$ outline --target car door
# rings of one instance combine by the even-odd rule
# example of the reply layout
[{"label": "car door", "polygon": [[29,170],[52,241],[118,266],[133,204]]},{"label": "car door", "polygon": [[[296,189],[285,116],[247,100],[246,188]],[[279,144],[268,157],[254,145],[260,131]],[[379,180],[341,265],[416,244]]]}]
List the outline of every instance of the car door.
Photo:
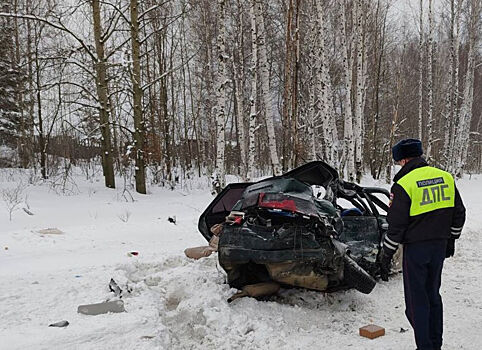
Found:
[{"label": "car door", "polygon": [[253,183],[235,183],[227,185],[215,198],[201,215],[198,224],[198,229],[208,242],[213,235],[210,230],[213,225],[223,223],[236,203],[240,200],[245,188]]}]

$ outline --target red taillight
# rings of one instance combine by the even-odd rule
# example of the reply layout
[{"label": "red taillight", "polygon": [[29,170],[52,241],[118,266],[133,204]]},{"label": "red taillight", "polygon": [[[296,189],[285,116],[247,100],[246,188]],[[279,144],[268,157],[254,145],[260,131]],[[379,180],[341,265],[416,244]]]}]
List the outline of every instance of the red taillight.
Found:
[{"label": "red taillight", "polygon": [[294,212],[298,211],[297,210],[294,200],[289,199],[285,199],[281,201],[263,201],[264,197],[265,197],[265,193],[260,193],[258,202],[258,206],[261,207],[275,209],[279,209]]}]

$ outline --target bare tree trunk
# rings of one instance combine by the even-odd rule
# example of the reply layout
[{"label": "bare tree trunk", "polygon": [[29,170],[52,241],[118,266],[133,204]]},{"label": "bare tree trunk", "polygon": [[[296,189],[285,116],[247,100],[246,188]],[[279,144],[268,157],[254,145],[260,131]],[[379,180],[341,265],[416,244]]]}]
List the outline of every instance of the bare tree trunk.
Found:
[{"label": "bare tree trunk", "polygon": [[[246,178],[246,154],[247,156],[246,147],[245,132],[244,119],[245,121],[244,112],[243,89],[243,81],[244,75],[242,67],[243,67],[243,62],[239,62],[239,66],[235,64],[233,59],[233,65],[235,85],[235,93],[237,112],[236,110],[237,120],[238,142],[240,159],[239,168],[239,172],[242,178]],[[242,52],[239,52],[239,55],[242,56]]]},{"label": "bare tree trunk", "polygon": [[[28,99],[29,127],[29,135],[31,138],[28,144],[28,150],[31,154],[33,167],[36,173],[37,167],[34,153],[35,147],[34,137],[35,115],[34,111],[35,107],[34,78],[33,69],[33,51],[32,28],[31,21],[26,21],[27,33],[27,76],[29,96]],[[30,5],[27,1],[27,11],[30,12]]]},{"label": "bare tree trunk", "polygon": [[255,9],[255,0],[251,0],[250,12],[251,22],[251,33],[252,55],[252,65],[250,69],[252,73],[251,84],[251,94],[249,102],[250,104],[249,127],[248,136],[249,143],[248,144],[248,169],[247,174],[248,180],[252,181],[255,177],[254,169],[256,152],[255,145],[255,134],[257,123],[257,77],[258,59],[257,36]]},{"label": "bare tree trunk", "polygon": [[364,54],[365,44],[364,40],[363,17],[365,9],[364,6],[364,2],[360,0],[356,0],[354,7],[356,10],[356,16],[354,17],[357,21],[356,28],[356,33],[357,41],[356,46],[357,66],[356,77],[357,81],[356,88],[356,100],[354,125],[355,143],[355,156],[356,178],[357,182],[360,182],[362,174],[363,158],[362,154],[363,146],[363,123],[364,119],[363,116],[364,102],[365,80],[364,67],[365,69],[364,58],[365,60]]},{"label": "bare tree trunk", "polygon": [[[393,145],[395,135],[398,128],[399,113],[400,103],[400,95],[401,91],[402,79],[401,69],[403,62],[402,58],[400,58],[400,62],[398,64],[396,75],[396,81],[395,102],[393,108],[393,113],[390,130],[389,139],[389,145]],[[392,162],[389,161],[386,167],[386,174],[385,179],[387,183],[391,183],[391,176]]]},{"label": "bare tree trunk", "polygon": [[425,154],[429,162],[432,160],[433,126],[433,72],[434,66],[433,62],[434,56],[434,49],[433,34],[434,28],[433,19],[432,0],[429,0],[429,26],[428,49],[428,72],[427,76],[428,94],[428,109],[427,132],[427,145]]},{"label": "bare tree trunk", "polygon": [[242,6],[238,0],[239,21],[238,34],[236,37],[236,44],[235,48],[238,58],[238,63],[235,62],[235,56],[233,53],[233,67],[235,87],[235,94],[237,111],[237,138],[240,155],[239,172],[242,178],[245,179],[247,175],[246,170],[246,158],[247,154],[246,147],[245,124],[244,109],[244,91],[243,87],[244,75],[244,71],[243,32],[243,11]]},{"label": "bare tree trunk", "polygon": [[[39,143],[40,159],[40,163],[41,175],[43,179],[47,179],[47,156],[46,152],[47,148],[47,143],[44,132],[43,127],[44,122],[43,121],[42,106],[41,89],[42,83],[41,85],[40,71],[41,69],[39,61],[39,45],[36,39],[35,53],[36,73],[36,85],[37,117],[38,135]],[[41,35],[41,31],[39,34]]]},{"label": "bare tree trunk", "polygon": [[420,26],[419,31],[420,29],[419,44],[419,84],[418,89],[419,99],[418,114],[419,112],[418,121],[418,137],[421,141],[423,138],[422,126],[423,124],[423,61],[423,20],[423,0],[420,0]]},{"label": "bare tree trunk", "polygon": [[216,119],[217,145],[216,168],[216,173],[215,190],[219,193],[224,188],[225,184],[225,128],[226,118],[225,114],[226,102],[226,86],[227,82],[226,71],[226,61],[227,59],[225,49],[225,0],[218,0],[218,10],[217,14],[218,26],[217,51],[218,63],[218,69],[216,83]]},{"label": "bare tree trunk", "polygon": [[467,68],[467,72],[465,78],[465,82],[463,100],[460,110],[459,121],[459,125],[455,147],[457,150],[457,162],[455,168],[455,173],[459,178],[463,175],[466,165],[468,148],[470,141],[470,129],[473,111],[474,87],[475,61],[475,57],[479,32],[479,26],[481,7],[481,0],[470,0],[470,21],[468,30],[469,44],[468,42],[469,47]]},{"label": "bare tree trunk", "polygon": [[451,134],[449,143],[448,156],[448,161],[447,170],[454,174],[455,162],[456,164],[455,149],[455,145],[457,134],[458,126],[459,110],[458,106],[459,100],[459,50],[460,42],[459,38],[460,28],[460,20],[461,6],[464,0],[457,0],[457,8],[455,17],[454,50],[453,54],[454,56],[453,60],[454,64],[453,73],[454,80],[454,84],[453,89],[454,93],[452,97],[452,108],[453,112]]},{"label": "bare tree trunk", "polygon": [[269,70],[267,58],[267,51],[265,41],[265,32],[262,0],[256,0],[255,10],[257,26],[257,46],[259,54],[259,71],[261,83],[262,94],[265,107],[265,117],[268,135],[268,143],[273,172],[274,175],[278,175],[281,173],[281,169],[277,151],[276,138],[274,123],[276,111],[275,106],[271,100],[269,84]]},{"label": "bare tree trunk", "polygon": [[282,167],[283,171],[292,168],[292,159],[294,144],[292,129],[292,104],[291,106],[293,90],[292,86],[294,59],[294,52],[292,36],[293,36],[293,21],[294,11],[293,0],[287,0],[286,3],[285,25],[286,29],[285,40],[285,57],[284,68],[283,95],[282,118],[283,133],[282,142]]},{"label": "bare tree trunk", "polygon": [[341,23],[340,22],[341,30],[341,44],[343,59],[343,70],[345,87],[344,120],[344,155],[346,167],[346,173],[349,181],[355,181],[356,174],[355,173],[355,149],[353,127],[353,123],[351,99],[352,75],[351,62],[349,62],[348,48],[347,43],[346,21],[345,10],[345,0],[339,0]]},{"label": "bare tree trunk", "polygon": [[442,161],[445,169],[449,169],[450,165],[449,155],[450,151],[450,144],[455,116],[454,106],[452,102],[455,94],[456,94],[455,87],[456,86],[455,81],[459,79],[455,75],[455,54],[456,56],[455,47],[455,0],[451,0],[450,3],[451,12],[450,19],[450,30],[449,34],[450,44],[449,67],[449,79],[447,83],[446,100],[444,110],[444,122],[445,128],[443,148]]},{"label": "bare tree trunk", "polygon": [[[306,122],[308,144],[307,151],[308,155],[306,160],[313,161],[317,159],[317,131],[318,127],[317,125],[321,103],[320,98],[314,96],[319,94],[320,86],[319,88],[318,67],[319,61],[317,55],[320,41],[321,26],[317,17],[316,21],[312,21],[310,28],[310,42],[311,48],[309,52],[309,60],[312,64],[309,68],[308,93],[308,108]],[[325,139],[322,143],[326,143]],[[316,7],[316,2],[313,3]],[[322,150],[325,151],[325,146]]]},{"label": "bare tree trunk", "polygon": [[335,165],[337,164],[337,148],[338,140],[336,126],[334,119],[332,93],[326,49],[326,36],[328,31],[326,23],[323,5],[320,1],[315,1],[317,15],[315,24],[316,30],[313,59],[315,62],[315,68],[316,94],[315,101],[317,101],[318,111],[321,115],[323,137],[324,143],[324,160],[329,163]]},{"label": "bare tree trunk", "polygon": [[103,35],[101,21],[101,12],[99,0],[92,0],[92,8],[94,36],[97,59],[95,63],[96,77],[96,82],[97,94],[100,107],[99,109],[101,136],[103,170],[105,179],[105,186],[109,188],[115,188],[115,182],[113,162],[113,152],[111,142],[111,135],[109,121],[110,104],[108,94],[107,69],[106,64]]},{"label": "bare tree trunk", "polygon": [[142,194],[146,194],[145,164],[144,163],[144,144],[145,124],[143,119],[142,96],[143,94],[141,86],[140,50],[139,27],[140,27],[138,17],[138,0],[130,0],[130,27],[132,51],[132,68],[131,79],[133,94],[133,106],[134,128],[135,163],[135,169],[136,191]]},{"label": "bare tree trunk", "polygon": [[317,144],[317,131],[316,133],[317,125],[317,113],[315,110],[315,105],[317,104],[315,100],[315,94],[316,90],[314,86],[314,81],[316,78],[316,76],[313,76],[310,83],[308,87],[309,93],[309,102],[307,124],[308,145],[308,160],[313,161],[317,159],[317,150],[316,152]]}]

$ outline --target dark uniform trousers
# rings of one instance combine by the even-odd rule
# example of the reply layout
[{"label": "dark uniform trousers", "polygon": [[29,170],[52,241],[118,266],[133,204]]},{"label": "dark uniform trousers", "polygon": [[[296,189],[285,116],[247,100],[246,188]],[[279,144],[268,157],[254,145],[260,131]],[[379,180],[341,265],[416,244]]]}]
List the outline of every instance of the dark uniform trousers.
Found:
[{"label": "dark uniform trousers", "polygon": [[439,291],[441,283],[441,274],[446,253],[447,240],[459,238],[465,222],[465,208],[452,176],[447,172],[429,166],[423,158],[419,157],[411,160],[403,166],[394,178],[394,183],[391,190],[391,205],[388,211],[387,219],[389,228],[383,242],[383,251],[390,257],[397,249],[399,244],[403,244],[404,250],[403,274],[406,309],[406,315],[414,330],[416,343],[419,350],[440,349],[442,344],[443,322],[443,310],[442,301]]},{"label": "dark uniform trousers", "polygon": [[442,344],[443,322],[443,308],[442,299],[439,293],[441,282],[441,275],[445,256],[447,240],[431,240],[429,241],[424,241],[408,243],[403,246],[403,277],[406,309],[405,313],[414,330],[416,343],[419,350],[433,350],[440,349]]}]

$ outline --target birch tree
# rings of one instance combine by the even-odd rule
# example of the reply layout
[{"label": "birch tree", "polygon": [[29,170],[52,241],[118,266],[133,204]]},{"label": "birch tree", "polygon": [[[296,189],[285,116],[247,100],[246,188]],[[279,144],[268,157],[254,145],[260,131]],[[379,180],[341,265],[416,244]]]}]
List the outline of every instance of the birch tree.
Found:
[{"label": "birch tree", "polygon": [[331,80],[329,72],[326,38],[328,34],[327,22],[323,5],[320,1],[315,1],[316,15],[317,13],[316,22],[315,52],[314,56],[316,73],[316,94],[315,101],[319,101],[320,106],[318,108],[321,118],[322,129],[324,144],[324,153],[325,161],[333,165],[337,165],[338,159],[338,154],[337,150],[338,144],[338,138],[335,120],[335,116],[333,110],[333,94],[331,86]]},{"label": "birch tree", "polygon": [[357,0],[354,4],[356,23],[356,54],[357,58],[356,77],[356,101],[354,122],[355,152],[356,179],[359,183],[361,179],[363,168],[363,139],[364,119],[363,115],[364,109],[366,74],[366,49],[364,24],[363,17],[367,10],[365,6],[365,2],[361,0]]},{"label": "birch tree", "polygon": [[418,95],[419,99],[418,104],[418,138],[423,141],[423,131],[422,127],[423,123],[423,66],[424,58],[423,51],[424,46],[423,35],[424,32],[423,27],[423,0],[420,0],[420,6],[419,29],[419,68],[418,66],[419,72]]},{"label": "birch tree", "polygon": [[140,61],[141,57],[139,31],[140,26],[139,19],[139,7],[138,0],[130,0],[130,36],[132,52],[132,66],[131,79],[132,89],[133,107],[134,135],[135,165],[135,171],[136,191],[142,194],[146,194],[144,150],[145,122],[144,124],[142,99],[143,93],[141,83],[141,66]]},{"label": "birch tree", "polygon": [[250,8],[251,30],[251,45],[252,51],[251,66],[250,70],[252,75],[251,80],[251,94],[249,99],[250,109],[249,119],[248,140],[248,180],[252,181],[255,177],[255,158],[256,154],[255,143],[255,135],[257,120],[257,87],[258,73],[257,75],[258,62],[257,31],[255,10],[256,4],[256,0],[251,0]]},{"label": "birch tree", "polygon": [[95,67],[96,75],[96,84],[99,107],[100,127],[102,136],[101,140],[102,146],[102,161],[106,187],[115,188],[115,182],[113,162],[113,151],[111,142],[111,138],[109,114],[111,110],[109,98],[109,90],[107,78],[107,69],[105,51],[105,40],[102,38],[104,34],[102,28],[100,2],[99,0],[92,0],[91,4],[92,8],[93,27],[96,55]]},{"label": "birch tree", "polygon": [[458,1],[456,6],[455,0],[450,0],[450,20],[449,37],[450,41],[449,64],[449,78],[447,82],[444,112],[444,123],[445,127],[443,149],[443,159],[442,159],[445,169],[450,170],[452,167],[453,147],[456,130],[455,129],[457,125],[456,121],[458,108],[457,109],[459,80],[458,76],[459,68],[459,50],[460,6],[462,1]]},{"label": "birch tree", "polygon": [[[235,40],[235,47],[233,51],[233,66],[236,104],[237,110],[236,109],[238,140],[237,140],[240,156],[240,163],[239,171],[241,176],[245,179],[247,175],[246,170],[247,166],[246,161],[247,152],[246,147],[244,107],[244,90],[243,86],[244,78],[244,66],[243,37],[244,33],[243,28],[243,9],[239,0],[238,0],[237,5],[239,15],[237,23],[237,32]],[[237,56],[237,63],[235,57]]]},{"label": "birch tree", "polygon": [[276,140],[276,136],[274,123],[276,114],[276,110],[271,98],[269,82],[270,79],[269,74],[269,69],[267,57],[267,52],[265,40],[265,32],[263,8],[263,2],[260,0],[256,0],[255,6],[257,42],[257,47],[259,55],[259,73],[261,84],[262,96],[265,108],[265,118],[267,130],[267,134],[270,157],[272,165],[273,173],[275,175],[281,174],[281,168],[278,155]]},{"label": "birch tree", "polygon": [[478,0],[470,0],[469,7],[468,45],[468,54],[467,69],[463,94],[463,101],[460,108],[458,123],[458,129],[455,143],[456,155],[455,153],[456,161],[454,171],[457,176],[461,177],[464,171],[467,159],[468,146],[470,142],[470,129],[473,111],[475,59],[477,44],[479,33],[481,9],[482,1]]},{"label": "birch tree", "polygon": [[427,129],[427,144],[425,154],[430,163],[432,159],[433,128],[433,113],[434,109],[433,102],[433,88],[434,50],[433,34],[434,28],[434,24],[432,4],[433,0],[429,0],[428,16],[429,22],[428,47],[428,54],[427,61],[428,65],[427,78],[428,108]]},{"label": "birch tree", "polygon": [[[453,172],[455,164],[455,141],[458,127],[459,107],[459,60],[460,32],[460,18],[463,0],[457,0],[453,38],[451,45],[453,49],[451,53],[451,63],[453,64],[452,73],[453,84],[452,88],[451,105],[451,112],[450,129],[446,130],[449,132],[450,136],[446,152],[447,158],[446,167],[448,171]],[[455,8],[455,0],[451,0],[451,8]]]},{"label": "birch tree", "polygon": [[[393,107],[392,118],[390,127],[389,140],[388,145],[393,145],[395,140],[395,136],[399,126],[400,97],[401,93],[402,83],[402,79],[401,68],[403,64],[403,53],[397,63],[396,61],[396,76],[395,93]],[[392,179],[391,180],[391,176],[392,162],[389,161],[386,167],[386,172],[385,177],[386,183],[390,183]]]},{"label": "birch tree", "polygon": [[355,171],[355,147],[353,127],[351,87],[352,87],[352,67],[349,58],[347,40],[346,20],[345,9],[345,0],[339,0],[340,14],[340,26],[341,30],[340,37],[340,42],[343,58],[343,70],[345,95],[344,96],[344,161],[346,165],[346,173],[349,181],[354,181],[356,176]]},{"label": "birch tree", "polygon": [[226,71],[226,61],[227,59],[225,49],[225,0],[218,0],[218,19],[217,55],[218,59],[218,67],[216,83],[216,131],[217,137],[216,170],[216,175],[215,188],[218,193],[225,187],[225,166],[224,162],[225,150],[225,126],[226,118],[225,114],[226,96],[226,91],[225,91],[227,82]]},{"label": "birch tree", "polygon": [[[317,95],[321,95],[321,89],[319,86],[319,77],[318,79],[319,71],[319,61],[317,57],[321,40],[321,23],[319,23],[318,15],[316,21],[312,21],[310,31],[310,44],[311,46],[309,60],[313,65],[309,67],[310,75],[308,85],[308,111],[307,124],[308,150],[308,160],[313,161],[317,159],[317,124],[320,111],[321,96],[314,96]],[[326,157],[325,151],[326,147],[323,148],[324,157]],[[326,141],[323,136],[324,145]],[[316,7],[316,2],[314,4]]]}]

